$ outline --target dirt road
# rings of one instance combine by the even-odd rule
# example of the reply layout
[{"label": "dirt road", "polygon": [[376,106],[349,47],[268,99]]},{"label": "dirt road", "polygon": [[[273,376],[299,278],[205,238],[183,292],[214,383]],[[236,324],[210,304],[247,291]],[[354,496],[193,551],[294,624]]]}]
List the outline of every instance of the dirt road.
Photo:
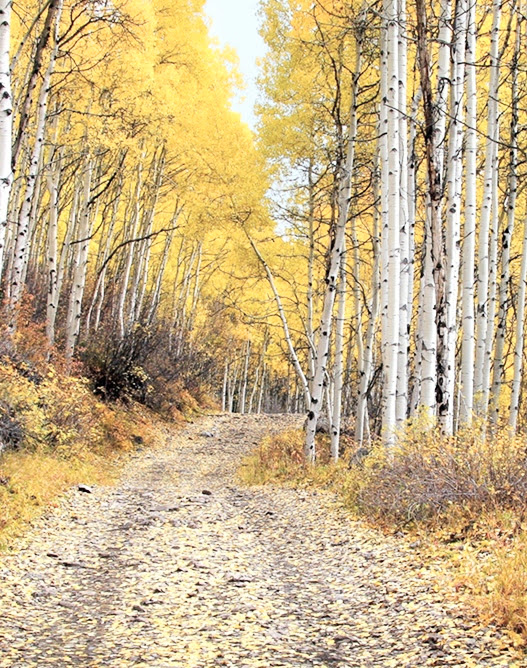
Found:
[{"label": "dirt road", "polygon": [[245,489],[237,486],[234,475],[242,458],[268,430],[290,427],[297,417],[208,417],[176,434],[167,448],[137,453],[126,468],[121,484],[114,488],[95,488],[91,494],[74,490],[63,498],[56,509],[37,524],[14,555],[0,557],[0,664],[1,668],[90,667],[212,668],[218,666],[264,668],[325,666],[330,667],[527,666],[502,634],[473,620],[442,592],[437,579],[438,564],[424,564],[417,550],[404,541],[384,536],[350,520],[331,495],[321,492],[272,488]]}]

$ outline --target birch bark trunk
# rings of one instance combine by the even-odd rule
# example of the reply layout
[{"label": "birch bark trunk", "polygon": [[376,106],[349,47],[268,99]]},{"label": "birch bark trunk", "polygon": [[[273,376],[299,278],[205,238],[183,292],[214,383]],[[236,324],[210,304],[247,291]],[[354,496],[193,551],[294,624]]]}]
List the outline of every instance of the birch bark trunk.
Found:
[{"label": "birch bark trunk", "polygon": [[477,182],[477,160],[478,142],[476,126],[477,120],[476,48],[477,44],[476,11],[476,3],[470,1],[467,34],[466,63],[467,91],[466,104],[466,149],[465,206],[462,267],[463,280],[462,299],[462,337],[459,420],[460,425],[471,426],[474,407],[474,370],[475,348],[475,321],[474,298],[475,275],[474,271],[476,238]]},{"label": "birch bark trunk", "polygon": [[[128,288],[134,255],[135,243],[131,242],[128,247],[126,258],[117,308],[117,317],[121,339],[125,337],[126,332],[125,317],[125,307]],[[135,188],[131,194],[132,220],[129,229],[129,235],[128,240],[136,239],[139,226],[140,210],[140,197],[143,181],[143,161],[146,153],[143,153],[137,167],[137,172]]]},{"label": "birch bark trunk", "polygon": [[293,365],[302,387],[303,395],[305,400],[306,406],[309,406],[311,398],[308,379],[304,373],[297,353],[292,340],[286,315],[271,270],[252,238],[247,234],[248,239],[256,255],[263,267],[265,272],[274,297],[278,312],[282,325],[284,336]]},{"label": "birch bark trunk", "polygon": [[54,346],[55,340],[55,327],[58,305],[58,229],[59,207],[59,187],[61,171],[61,158],[60,153],[50,168],[48,176],[49,204],[49,217],[47,241],[47,251],[48,289],[46,315],[46,332],[48,344],[50,347]]},{"label": "birch bark trunk", "polygon": [[90,156],[86,156],[82,200],[82,206],[80,211],[77,243],[75,249],[75,260],[67,319],[66,334],[66,359],[70,363],[73,358],[80,331],[82,304],[86,281],[87,266],[91,232],[90,207],[90,199],[92,175],[92,164]]},{"label": "birch bark trunk", "polygon": [[11,86],[10,55],[11,22],[12,0],[0,0],[0,284],[2,280],[8,217],[9,200],[13,178],[12,169],[12,148],[13,104]]},{"label": "birch bark trunk", "polygon": [[498,133],[498,94],[500,65],[499,60],[499,32],[501,16],[501,0],[493,0],[493,21],[491,35],[490,58],[490,74],[488,103],[487,134],[482,205],[480,214],[479,227],[477,282],[476,346],[474,374],[474,392],[476,396],[475,402],[477,413],[481,414],[487,410],[481,398],[485,390],[483,372],[485,363],[486,339],[488,330],[489,254],[489,236],[493,199],[493,176],[498,166],[498,153],[497,149]]},{"label": "birch bark trunk", "polygon": [[525,335],[525,312],[526,306],[525,302],[527,293],[527,214],[524,219],[523,228],[523,237],[522,256],[517,299],[517,308],[515,332],[514,361],[511,400],[509,418],[509,425],[514,433],[516,431],[519,412],[521,392],[523,363]]},{"label": "birch bark trunk", "polygon": [[422,334],[421,395],[420,404],[425,407],[430,417],[434,416],[437,404],[441,404],[445,381],[444,374],[446,365],[444,346],[440,346],[446,326],[445,299],[445,276],[443,238],[440,209],[442,196],[441,173],[439,169],[435,109],[431,81],[430,58],[427,42],[427,26],[426,5],[424,0],[416,0],[416,8],[418,35],[417,47],[425,122],[424,134],[427,169],[427,210],[425,228],[425,256],[424,260],[421,320]]},{"label": "birch bark trunk", "polygon": [[341,264],[337,298],[338,305],[337,308],[337,319],[335,331],[335,356],[333,368],[333,402],[331,416],[330,450],[333,461],[338,461],[339,456],[343,390],[344,370],[343,357],[344,359],[344,332],[346,304],[347,281],[345,264],[346,256],[346,252],[344,248]]},{"label": "birch bark trunk", "polygon": [[[359,377],[359,384],[356,417],[355,439],[361,446],[364,440],[365,427],[368,420],[368,412],[367,408],[368,390],[372,375],[373,359],[373,354],[375,343],[375,336],[378,324],[380,300],[380,271],[381,255],[380,232],[379,226],[380,220],[379,210],[376,203],[374,213],[374,225],[372,242],[373,258],[372,292],[371,303],[365,342],[365,353]],[[373,184],[374,194],[374,202],[378,202],[379,189],[378,180],[378,164]]]},{"label": "birch bark trunk", "polygon": [[454,404],[456,380],[457,318],[458,302],[461,231],[461,210],[463,162],[463,143],[465,131],[464,107],[465,51],[467,32],[468,4],[466,0],[458,0],[456,4],[452,50],[450,117],[447,175],[446,265],[446,325],[444,346],[446,351],[445,382],[442,403],[439,407],[439,423],[445,433],[454,434]]},{"label": "birch bark trunk", "polygon": [[399,346],[400,284],[401,277],[400,248],[400,136],[399,113],[399,59],[398,55],[399,41],[398,7],[396,0],[384,0],[383,8],[387,27],[387,46],[388,86],[385,100],[386,110],[387,155],[388,163],[388,182],[382,185],[387,188],[388,264],[385,274],[388,278],[388,298],[387,311],[383,329],[384,375],[383,437],[388,446],[396,440],[395,430],[397,423],[396,403],[397,387],[397,366]]},{"label": "birch bark trunk", "polygon": [[[492,184],[491,225],[489,245],[489,275],[488,279],[489,285],[487,307],[487,328],[485,338],[483,367],[482,374],[482,387],[480,409],[480,415],[487,417],[490,392],[490,378],[492,362],[492,356],[494,345],[495,322],[497,310],[497,285],[498,263],[498,242],[500,218],[498,208],[498,171],[497,167],[492,176]],[[499,141],[499,131],[496,135],[496,140]]]},{"label": "birch bark trunk", "polygon": [[408,373],[409,351],[409,331],[412,315],[412,301],[409,292],[411,262],[410,257],[411,237],[408,196],[409,182],[408,159],[407,81],[408,76],[407,68],[406,1],[398,0],[399,27],[398,44],[398,71],[399,151],[400,164],[399,169],[400,179],[399,212],[400,248],[400,282],[399,337],[397,363],[396,414],[396,424],[401,427],[408,416]]},{"label": "birch bark trunk", "polygon": [[505,368],[505,339],[509,307],[509,293],[511,246],[515,223],[518,182],[517,172],[518,164],[518,143],[519,121],[518,94],[518,64],[520,56],[522,19],[520,10],[516,17],[516,28],[514,52],[511,66],[511,116],[509,146],[509,169],[507,195],[505,207],[506,211],[506,221],[501,237],[501,273],[499,281],[499,308],[493,370],[493,376],[490,401],[490,418],[493,423],[497,423],[499,415],[500,398]]},{"label": "birch bark trunk", "polygon": [[21,300],[24,288],[24,280],[29,252],[29,241],[31,214],[43,150],[47,118],[47,111],[50,89],[50,84],[58,53],[58,32],[63,4],[62,0],[58,0],[55,4],[54,22],[54,45],[50,56],[50,60],[42,81],[37,108],[37,118],[34,142],[29,164],[28,173],[26,177],[24,194],[18,219],[18,226],[14,254],[13,266],[11,280],[10,308],[14,313]]},{"label": "birch bark trunk", "polygon": [[249,339],[246,343],[243,368],[243,372],[240,384],[240,401],[239,412],[244,415],[246,411],[246,403],[248,383],[249,366],[251,350],[251,344]]}]

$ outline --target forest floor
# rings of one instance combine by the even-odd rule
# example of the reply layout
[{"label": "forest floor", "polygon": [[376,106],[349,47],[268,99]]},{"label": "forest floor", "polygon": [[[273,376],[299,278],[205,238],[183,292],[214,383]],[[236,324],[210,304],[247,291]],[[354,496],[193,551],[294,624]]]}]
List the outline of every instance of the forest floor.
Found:
[{"label": "forest floor", "polygon": [[236,471],[244,456],[270,431],[298,426],[299,418],[288,416],[206,417],[176,433],[167,447],[138,452],[131,458],[117,487],[96,487],[89,491],[72,490],[19,542],[14,554],[0,556],[0,667],[5,668],[88,666],[172,668],[312,667],[527,666],[527,660],[518,655],[507,635],[477,621],[448,581],[441,558],[430,560],[408,539],[385,535],[351,519],[330,492],[272,487],[244,488],[236,483]]}]

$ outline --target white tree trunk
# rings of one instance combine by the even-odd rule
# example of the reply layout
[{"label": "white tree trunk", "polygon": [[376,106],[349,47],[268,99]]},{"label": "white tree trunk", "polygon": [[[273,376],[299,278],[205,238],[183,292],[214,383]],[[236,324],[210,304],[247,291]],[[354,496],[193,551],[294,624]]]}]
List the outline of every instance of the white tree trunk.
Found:
[{"label": "white tree trunk", "polygon": [[347,282],[345,262],[346,254],[344,249],[341,263],[337,297],[337,309],[335,333],[335,356],[333,368],[333,400],[331,417],[330,450],[333,461],[338,461],[339,456],[343,390],[344,372],[344,329],[346,317],[346,302]]},{"label": "white tree trunk", "polygon": [[55,327],[58,305],[58,233],[59,201],[59,184],[61,173],[61,158],[60,155],[50,167],[50,172],[48,176],[49,206],[49,217],[47,243],[47,255],[48,289],[46,315],[46,333],[49,346],[52,347],[55,342]]},{"label": "white tree trunk", "polygon": [[82,303],[86,281],[87,266],[91,232],[90,207],[90,202],[92,171],[91,159],[87,155],[85,163],[85,171],[83,177],[83,185],[82,204],[79,215],[79,223],[75,248],[75,260],[66,326],[66,359],[70,362],[73,357],[80,331]]},{"label": "white tree trunk", "polygon": [[453,40],[452,19],[452,0],[440,0],[439,32],[438,37],[437,86],[436,101],[436,112],[437,120],[434,130],[434,143],[437,148],[437,168],[442,184],[445,180],[444,174],[449,165],[445,163],[448,143],[447,132],[448,105],[450,96],[451,76],[451,48]]},{"label": "white tree trunk", "polygon": [[[373,254],[372,296],[364,349],[364,359],[360,367],[358,395],[356,417],[355,439],[359,445],[363,443],[368,416],[367,403],[369,386],[373,371],[373,353],[375,345],[375,336],[377,331],[380,301],[380,273],[381,251],[379,235],[379,212],[376,204],[374,212],[374,225],[372,242]],[[377,166],[373,184],[374,202],[378,201],[379,190],[378,183],[378,171]]]},{"label": "white tree trunk", "polygon": [[54,45],[50,57],[50,61],[43,78],[40,91],[37,108],[37,118],[34,142],[26,178],[25,189],[18,220],[18,224],[11,281],[10,309],[14,311],[19,304],[23,294],[25,273],[29,254],[29,241],[31,214],[42,156],[44,143],[51,78],[53,73],[58,52],[58,31],[62,10],[62,0],[57,3],[57,9],[55,17]]},{"label": "white tree trunk", "polygon": [[[489,284],[487,314],[487,329],[485,339],[483,368],[482,375],[482,386],[480,410],[482,415],[486,417],[487,415],[490,392],[490,378],[492,363],[494,343],[495,323],[497,308],[497,286],[498,264],[498,247],[499,225],[498,197],[499,193],[498,186],[498,170],[497,167],[493,174],[492,181],[492,205],[491,224],[489,248],[489,275],[488,280]],[[496,135],[498,141],[500,136]]]},{"label": "white tree trunk", "polygon": [[477,45],[476,8],[475,2],[470,2],[467,33],[466,64],[467,91],[466,102],[466,139],[465,204],[462,269],[463,280],[462,297],[462,341],[460,387],[459,420],[460,425],[471,426],[474,407],[474,382],[475,336],[474,290],[475,278],[474,270],[476,238],[477,180],[477,157],[478,139],[476,127],[477,121],[476,47]]},{"label": "white tree trunk", "polygon": [[386,317],[383,324],[384,376],[383,433],[386,444],[393,444],[395,440],[396,416],[397,365],[399,346],[399,323],[401,266],[400,261],[400,158],[399,99],[399,72],[398,45],[399,33],[397,0],[384,0],[384,13],[387,23],[388,90],[385,100],[387,120],[386,124],[388,163],[388,181],[382,185],[388,189],[388,266],[385,273],[388,279],[388,300]]},{"label": "white tree trunk", "polygon": [[[312,385],[310,400],[307,404],[308,408],[306,429],[305,450],[306,460],[313,463],[316,457],[315,440],[317,423],[322,407],[328,364],[333,309],[336,296],[337,284],[340,273],[343,254],[345,253],[345,236],[350,204],[356,140],[357,136],[357,106],[358,80],[361,69],[362,39],[362,32],[356,36],[356,59],[353,77],[349,119],[349,130],[344,164],[340,165],[338,177],[338,193],[337,197],[338,213],[334,239],[326,279],[326,289],[324,295],[315,360],[315,373]],[[341,154],[345,151],[341,145]]]},{"label": "white tree trunk", "polygon": [[[408,185],[408,207],[410,242],[410,260],[408,294],[407,300],[409,304],[413,304],[414,295],[416,242],[415,237],[417,194],[417,163],[416,148],[417,126],[417,116],[422,90],[418,88],[413,97],[411,109],[409,135]],[[410,418],[415,416],[419,405],[421,390],[421,363],[422,352],[421,329],[419,325],[421,323],[422,287],[419,292],[417,308],[413,362],[413,371],[409,411]],[[410,317],[409,325],[413,324]]]},{"label": "white tree trunk", "polygon": [[160,300],[162,283],[166,268],[176,228],[178,212],[176,212],[172,221],[172,229],[167,234],[166,241],[156,279],[155,286],[147,319],[147,321],[150,325],[154,321]]},{"label": "white tree trunk", "polygon": [[278,312],[282,325],[285,339],[293,365],[301,384],[306,405],[309,406],[311,398],[308,380],[303,370],[292,340],[287,319],[280,296],[276,287],[273,275],[269,267],[252,238],[248,236],[249,241],[253,249],[264,269],[276,303]]},{"label": "white tree trunk", "polygon": [[509,149],[509,171],[506,204],[506,221],[501,237],[501,273],[499,281],[499,309],[496,340],[494,356],[493,375],[490,403],[490,418],[493,423],[498,422],[500,396],[504,374],[505,358],[504,354],[505,344],[505,338],[509,309],[509,289],[511,248],[515,222],[518,181],[517,175],[518,157],[518,120],[519,116],[518,103],[518,62],[520,57],[522,20],[518,11],[515,44],[513,58],[511,65],[511,115]]},{"label": "white tree trunk", "polygon": [[229,375],[230,365],[228,358],[225,361],[223,380],[222,389],[222,409],[221,407],[222,412],[226,412],[227,406],[227,401],[228,397],[227,396]]},{"label": "white tree trunk", "polygon": [[315,250],[315,187],[313,181],[313,163],[310,159],[308,170],[308,195],[309,201],[308,208],[308,240],[309,248],[308,252],[307,283],[307,306],[306,333],[309,347],[308,356],[308,377],[311,384],[314,379],[315,369],[314,354],[315,350],[314,339],[314,305],[313,301],[314,293],[314,272]]},{"label": "white tree trunk", "polygon": [[485,383],[483,375],[487,343],[489,296],[489,234],[491,219],[493,199],[493,176],[498,167],[498,153],[497,149],[498,133],[498,94],[500,65],[499,60],[499,31],[501,15],[501,0],[493,0],[493,20],[490,51],[491,62],[488,103],[487,135],[482,206],[479,225],[478,264],[477,275],[476,354],[475,358],[474,389],[477,411],[480,415],[486,411],[486,404],[481,399],[485,389]]},{"label": "white tree trunk", "polygon": [[95,309],[95,316],[93,328],[96,333],[100,326],[102,311],[105,295],[107,266],[110,255],[119,206],[121,198],[122,186],[122,181],[118,185],[118,190],[113,203],[111,217],[106,236],[106,241],[103,247],[101,243],[103,250],[100,256],[100,262],[99,273],[95,287],[93,292],[92,301],[86,317],[86,329],[88,333],[91,331],[91,324],[93,309]]},{"label": "white tree trunk", "polygon": [[398,67],[399,157],[400,163],[399,167],[400,185],[399,195],[400,267],[399,337],[397,363],[396,414],[396,424],[401,427],[408,415],[408,373],[409,351],[409,330],[412,314],[412,301],[409,291],[411,264],[410,254],[411,240],[409,213],[408,188],[409,184],[408,155],[407,87],[407,46],[406,23],[406,0],[398,0],[399,35],[398,40]]},{"label": "white tree trunk", "polygon": [[[121,286],[117,309],[117,318],[119,326],[120,337],[123,339],[126,333],[125,318],[125,306],[132,265],[135,255],[135,243],[133,242],[128,246],[123,275],[121,279]],[[132,220],[129,226],[129,231],[128,242],[136,238],[139,226],[140,210],[140,199],[143,180],[142,176],[144,152],[138,164],[135,188],[131,193]]]},{"label": "white tree trunk", "polygon": [[8,207],[13,177],[12,172],[12,133],[13,103],[11,87],[10,58],[11,16],[12,0],[0,0],[0,283],[2,279],[8,217]]},{"label": "white tree trunk", "polygon": [[517,298],[517,307],[515,333],[514,356],[514,366],[509,420],[509,424],[513,431],[516,431],[519,411],[519,407],[521,392],[524,349],[525,333],[525,303],[527,292],[527,215],[524,220],[523,231],[523,238],[522,257]]},{"label": "white tree trunk", "polygon": [[448,147],[447,181],[446,244],[446,358],[445,382],[442,405],[440,412],[440,425],[446,434],[454,434],[454,405],[456,372],[457,320],[461,233],[461,211],[463,166],[464,110],[463,106],[465,69],[465,48],[467,33],[468,6],[466,0],[457,0],[452,50],[450,124]]},{"label": "white tree trunk", "polygon": [[243,368],[243,372],[240,384],[240,393],[239,412],[244,415],[246,411],[246,403],[248,383],[249,367],[250,358],[251,350],[251,343],[249,339],[246,343]]}]

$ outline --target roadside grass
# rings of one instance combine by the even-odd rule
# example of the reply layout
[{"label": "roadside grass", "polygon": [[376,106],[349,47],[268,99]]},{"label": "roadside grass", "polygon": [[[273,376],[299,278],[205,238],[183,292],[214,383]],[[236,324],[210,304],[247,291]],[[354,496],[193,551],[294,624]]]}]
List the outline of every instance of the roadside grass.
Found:
[{"label": "roadside grass", "polygon": [[78,456],[68,459],[60,459],[56,455],[33,452],[15,452],[4,455],[0,462],[0,551],[4,551],[10,547],[15,539],[24,533],[30,522],[45,512],[48,508],[53,507],[55,499],[69,488],[80,483],[91,485],[98,484],[111,484],[117,476],[118,469],[116,458],[102,454],[97,455],[91,454],[89,460]]},{"label": "roadside grass", "polygon": [[444,558],[456,590],[465,592],[481,617],[508,629],[517,641],[527,645],[527,452],[524,435],[512,436],[505,426],[488,435],[478,426],[449,438],[418,419],[399,439],[397,446],[387,449],[381,443],[374,443],[365,458],[352,442],[347,443],[341,460],[336,464],[329,461],[329,444],[326,436],[318,437],[319,462],[314,466],[305,465],[303,459],[304,434],[300,429],[265,438],[256,450],[244,460],[238,474],[241,483],[247,485],[276,484],[299,487],[321,487],[337,492],[344,506],[356,517],[363,519],[385,531],[402,532],[420,540],[424,551]]},{"label": "roadside grass", "polygon": [[53,366],[41,363],[37,364],[2,359],[0,366],[0,551],[9,549],[16,538],[26,531],[31,521],[46,511],[64,491],[77,484],[111,484],[118,478],[120,466],[127,454],[140,447],[150,447],[164,441],[163,423],[150,411],[135,403],[108,405],[96,400],[84,378],[60,374]]},{"label": "roadside grass", "polygon": [[111,381],[122,389],[121,395],[111,401],[99,388],[87,365],[75,360],[71,364],[55,350],[48,347],[43,326],[31,322],[32,305],[29,301],[21,310],[17,330],[13,335],[5,325],[0,326],[0,551],[10,549],[16,538],[24,533],[33,519],[44,513],[64,491],[78,484],[111,484],[118,479],[121,466],[129,453],[140,448],[153,447],[164,443],[169,432],[167,426],[191,420],[206,406],[211,406],[204,389],[197,386],[192,394],[181,382],[161,383],[152,407],[135,396],[137,381],[148,379],[139,367],[131,366],[119,358],[112,367]]}]

